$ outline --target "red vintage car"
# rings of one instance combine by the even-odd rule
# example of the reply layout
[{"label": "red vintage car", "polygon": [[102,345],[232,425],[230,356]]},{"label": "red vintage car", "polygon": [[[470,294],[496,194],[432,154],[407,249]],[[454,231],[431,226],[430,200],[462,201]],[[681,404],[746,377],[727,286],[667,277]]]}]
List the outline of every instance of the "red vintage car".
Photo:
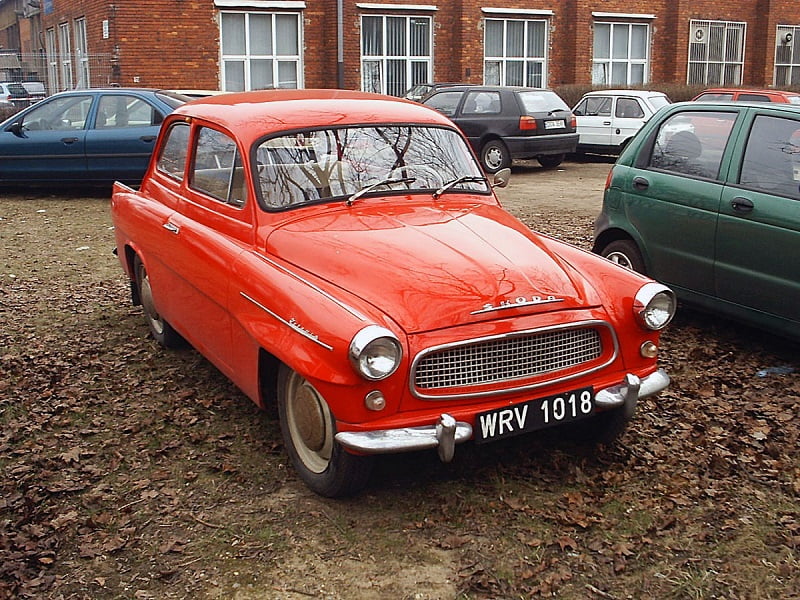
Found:
[{"label": "red vintage car", "polygon": [[165,119],[149,169],[138,191],[116,183],[112,201],[118,256],[130,280],[133,303],[142,305],[152,334],[165,347],[186,340],[230,378],[260,407],[276,401],[286,450],[301,478],[316,492],[329,497],[353,493],[366,485],[374,454],[437,448],[442,460],[451,460],[455,445],[470,440],[477,444],[579,420],[588,437],[614,436],[631,417],[638,399],[662,391],[670,380],[657,363],[659,332],[672,318],[676,299],[668,288],[596,256],[534,232],[501,208],[492,188],[507,181],[509,170],[487,179],[459,130],[442,114],[413,102],[357,92],[279,90],[223,95],[187,103]]}]

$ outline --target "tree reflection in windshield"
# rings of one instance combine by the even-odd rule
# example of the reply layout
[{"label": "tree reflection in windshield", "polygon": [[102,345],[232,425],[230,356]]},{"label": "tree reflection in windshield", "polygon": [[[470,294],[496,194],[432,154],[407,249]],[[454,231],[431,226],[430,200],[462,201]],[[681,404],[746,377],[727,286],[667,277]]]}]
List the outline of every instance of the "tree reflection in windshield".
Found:
[{"label": "tree reflection in windshield", "polygon": [[[467,176],[481,177],[482,173],[460,135],[451,130],[437,127],[380,125],[306,131],[267,139],[257,147],[255,171],[257,178],[256,186],[267,209],[277,209],[349,196],[383,179],[408,179],[391,190],[380,188],[374,192],[384,194],[435,190],[456,179]],[[450,189],[488,193],[489,189],[485,181],[465,181]]]}]

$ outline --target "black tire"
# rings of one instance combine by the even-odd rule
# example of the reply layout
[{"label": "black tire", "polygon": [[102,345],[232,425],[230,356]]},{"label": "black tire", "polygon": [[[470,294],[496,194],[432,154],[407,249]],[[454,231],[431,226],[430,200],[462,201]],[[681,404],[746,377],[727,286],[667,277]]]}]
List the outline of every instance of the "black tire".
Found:
[{"label": "black tire", "polygon": [[179,348],[184,346],[185,342],[181,335],[176,331],[172,327],[157,311],[147,271],[140,258],[136,256],[134,260],[134,270],[139,297],[142,305],[145,318],[152,336],[159,344],[166,348]]},{"label": "black tire", "polygon": [[554,168],[560,165],[563,161],[565,157],[565,154],[554,154],[552,155],[541,155],[537,157],[537,159],[541,166],[545,168]]},{"label": "black tire", "polygon": [[482,148],[480,154],[480,161],[486,173],[492,174],[496,173],[502,169],[510,167],[511,163],[511,156],[505,144],[501,140],[495,139],[487,142]]},{"label": "black tire", "polygon": [[365,488],[373,466],[373,457],[352,455],[335,441],[335,422],[326,401],[308,381],[285,365],[281,365],[278,375],[277,388],[278,413],[284,444],[288,455],[299,476],[311,490],[325,497],[339,497],[352,495]]},{"label": "black tire", "polygon": [[646,274],[646,269],[642,255],[635,242],[629,239],[621,239],[610,242],[601,250],[600,254],[617,264],[642,274]]}]

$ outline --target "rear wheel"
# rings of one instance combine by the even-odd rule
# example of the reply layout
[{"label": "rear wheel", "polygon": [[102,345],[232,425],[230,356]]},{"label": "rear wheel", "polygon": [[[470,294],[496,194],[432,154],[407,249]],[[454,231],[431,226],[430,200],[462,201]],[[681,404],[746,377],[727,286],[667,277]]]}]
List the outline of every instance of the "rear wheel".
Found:
[{"label": "rear wheel", "polygon": [[182,347],[185,343],[182,337],[159,313],[156,307],[147,271],[140,258],[136,256],[134,260],[134,269],[139,295],[146,320],[153,338],[161,345],[167,348],[175,348]]},{"label": "rear wheel", "polygon": [[504,168],[510,167],[511,163],[511,159],[510,154],[505,144],[500,140],[495,139],[487,142],[481,149],[480,158],[484,170],[488,173],[493,174]]},{"label": "rear wheel", "polygon": [[287,453],[300,477],[310,489],[323,496],[334,497],[351,495],[361,490],[367,483],[372,467],[372,457],[354,455],[347,452],[335,441],[335,422],[327,402],[311,384],[296,372],[283,365],[279,370],[277,386],[279,420]]},{"label": "rear wheel", "polygon": [[565,157],[565,154],[555,154],[553,155],[541,155],[537,157],[537,159],[541,166],[545,168],[554,168],[560,165],[563,161]]},{"label": "rear wheel", "polygon": [[644,274],[646,274],[645,264],[640,251],[636,243],[628,239],[611,241],[601,250],[600,254],[615,263],[631,270]]}]

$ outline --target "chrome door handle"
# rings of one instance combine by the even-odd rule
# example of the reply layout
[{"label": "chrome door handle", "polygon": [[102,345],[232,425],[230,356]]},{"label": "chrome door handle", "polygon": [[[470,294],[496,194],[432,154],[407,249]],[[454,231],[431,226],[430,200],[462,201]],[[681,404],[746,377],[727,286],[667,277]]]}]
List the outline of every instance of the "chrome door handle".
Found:
[{"label": "chrome door handle", "polygon": [[178,234],[180,229],[178,226],[170,222],[167,222],[163,224],[163,228],[170,232],[174,234]]}]

